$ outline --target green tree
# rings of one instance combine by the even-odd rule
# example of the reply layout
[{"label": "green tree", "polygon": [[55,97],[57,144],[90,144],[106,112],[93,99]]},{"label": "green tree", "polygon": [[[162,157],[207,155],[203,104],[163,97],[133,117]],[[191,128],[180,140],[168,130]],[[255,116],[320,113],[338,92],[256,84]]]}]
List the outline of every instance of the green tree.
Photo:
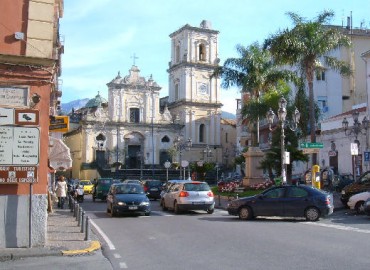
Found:
[{"label": "green tree", "polygon": [[[334,27],[328,26],[328,24],[335,14],[331,11],[324,10],[313,20],[307,20],[293,12],[288,12],[287,15],[293,20],[294,28],[282,30],[275,34],[270,36],[265,42],[264,47],[270,51],[276,63],[277,64],[295,66],[299,68],[307,81],[309,95],[309,121],[311,142],[316,142],[315,127],[315,110],[313,88],[313,82],[315,71],[321,67],[320,60],[323,59],[326,65],[334,70],[338,71],[342,75],[351,75],[350,67],[347,63],[329,55],[330,52],[343,46],[350,47],[350,39],[339,31],[341,30]],[[312,159],[313,164],[317,163],[316,158],[316,154],[313,154]]]},{"label": "green tree", "polygon": [[[247,47],[237,45],[237,50],[241,58],[229,58],[225,61],[223,66],[216,68],[212,76],[220,76],[223,80],[221,84],[223,88],[228,88],[234,86],[240,88],[242,92],[250,93],[251,97],[258,100],[261,94],[267,92],[275,87],[276,83],[280,80],[290,80],[294,77],[292,72],[285,70],[279,69],[272,60],[269,51],[265,50],[256,42]],[[259,142],[259,119],[256,119],[252,128],[252,146],[258,146]],[[257,105],[257,110],[260,110]]]}]

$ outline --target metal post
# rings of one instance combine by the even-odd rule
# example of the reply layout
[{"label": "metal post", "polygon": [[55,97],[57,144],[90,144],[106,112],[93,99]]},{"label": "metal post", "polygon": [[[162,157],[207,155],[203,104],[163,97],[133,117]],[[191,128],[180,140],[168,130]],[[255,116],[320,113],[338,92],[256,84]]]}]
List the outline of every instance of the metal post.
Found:
[{"label": "metal post", "polygon": [[90,238],[90,234],[89,236],[90,230],[90,225],[89,216],[86,216],[86,224],[85,235],[85,239],[83,240],[88,241]]},{"label": "metal post", "polygon": [[285,163],[285,139],[284,126],[284,122],[282,119],[281,124],[281,169],[282,183],[285,185],[287,181],[286,180]]},{"label": "metal post", "polygon": [[78,209],[78,205],[74,200],[74,208],[73,217],[77,218],[75,219],[77,220]]},{"label": "metal post", "polygon": [[79,232],[83,233],[84,231],[84,223],[85,213],[86,212],[82,211],[81,220],[81,231]]},{"label": "metal post", "polygon": [[32,197],[33,189],[33,185],[34,184],[30,183],[29,192],[29,248],[33,247],[32,246]]},{"label": "metal post", "polygon": [[82,217],[83,213],[83,210],[81,206],[79,209],[79,210],[78,226],[81,226]]}]

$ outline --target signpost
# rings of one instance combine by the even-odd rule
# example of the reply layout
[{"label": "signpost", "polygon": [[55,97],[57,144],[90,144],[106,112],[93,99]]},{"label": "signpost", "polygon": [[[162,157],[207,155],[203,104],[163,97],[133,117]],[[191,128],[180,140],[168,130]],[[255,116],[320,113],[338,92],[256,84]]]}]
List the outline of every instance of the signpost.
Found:
[{"label": "signpost", "polygon": [[306,142],[302,143],[300,145],[301,148],[323,148],[323,143],[317,142],[313,143]]}]

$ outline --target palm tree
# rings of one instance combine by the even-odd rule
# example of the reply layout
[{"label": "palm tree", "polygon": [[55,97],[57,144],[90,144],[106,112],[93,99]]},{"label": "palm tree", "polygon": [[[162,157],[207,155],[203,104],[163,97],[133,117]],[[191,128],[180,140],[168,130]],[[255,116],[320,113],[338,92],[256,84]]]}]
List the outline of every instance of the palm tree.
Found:
[{"label": "palm tree", "polygon": [[[310,132],[311,142],[316,142],[315,127],[315,116],[313,86],[313,81],[315,72],[320,66],[320,59],[323,59],[327,66],[337,71],[342,75],[351,75],[350,67],[346,62],[338,60],[337,58],[329,56],[328,53],[343,46],[350,47],[350,39],[339,31],[338,29],[327,25],[335,14],[331,11],[324,11],[319,14],[315,20],[308,21],[295,13],[289,11],[287,14],[292,20],[295,26],[291,29],[285,29],[270,37],[265,41],[264,48],[268,48],[277,64],[295,66],[299,67],[307,82],[309,93],[309,112]],[[316,154],[312,155],[312,164],[316,164]]]},{"label": "palm tree", "polygon": [[[265,50],[257,42],[247,47],[237,45],[237,50],[241,58],[229,58],[225,61],[223,66],[216,68],[212,76],[220,76],[223,80],[221,86],[225,88],[236,86],[240,88],[242,92],[250,93],[252,98],[259,99],[261,93],[267,92],[274,87],[279,80],[290,80],[294,78],[292,72],[285,70],[278,69],[278,67],[273,62],[269,51]],[[255,127],[252,132],[252,146],[258,146],[259,142],[259,119],[255,123]]]}]

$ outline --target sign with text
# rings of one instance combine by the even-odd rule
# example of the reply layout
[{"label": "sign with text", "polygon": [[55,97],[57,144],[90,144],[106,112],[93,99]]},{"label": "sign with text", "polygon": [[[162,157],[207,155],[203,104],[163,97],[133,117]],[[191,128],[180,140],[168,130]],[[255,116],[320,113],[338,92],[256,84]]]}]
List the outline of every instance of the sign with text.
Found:
[{"label": "sign with text", "polygon": [[11,107],[24,107],[28,106],[28,95],[29,91],[28,87],[20,87],[4,86],[0,86],[0,105],[3,105]]},{"label": "sign with text", "polygon": [[69,128],[69,117],[67,116],[50,116],[50,120],[49,131],[54,132],[68,132]]},{"label": "sign with text", "polygon": [[20,165],[25,166],[38,165],[39,161],[39,141],[40,133],[39,128],[35,127],[0,127],[0,165]]},{"label": "sign with text", "polygon": [[312,143],[304,142],[305,143],[300,143],[300,147],[303,148],[323,148],[323,143],[317,142]]},{"label": "sign with text", "polygon": [[37,175],[37,167],[35,166],[0,166],[0,184],[5,184],[26,183],[34,183],[38,182]]}]

